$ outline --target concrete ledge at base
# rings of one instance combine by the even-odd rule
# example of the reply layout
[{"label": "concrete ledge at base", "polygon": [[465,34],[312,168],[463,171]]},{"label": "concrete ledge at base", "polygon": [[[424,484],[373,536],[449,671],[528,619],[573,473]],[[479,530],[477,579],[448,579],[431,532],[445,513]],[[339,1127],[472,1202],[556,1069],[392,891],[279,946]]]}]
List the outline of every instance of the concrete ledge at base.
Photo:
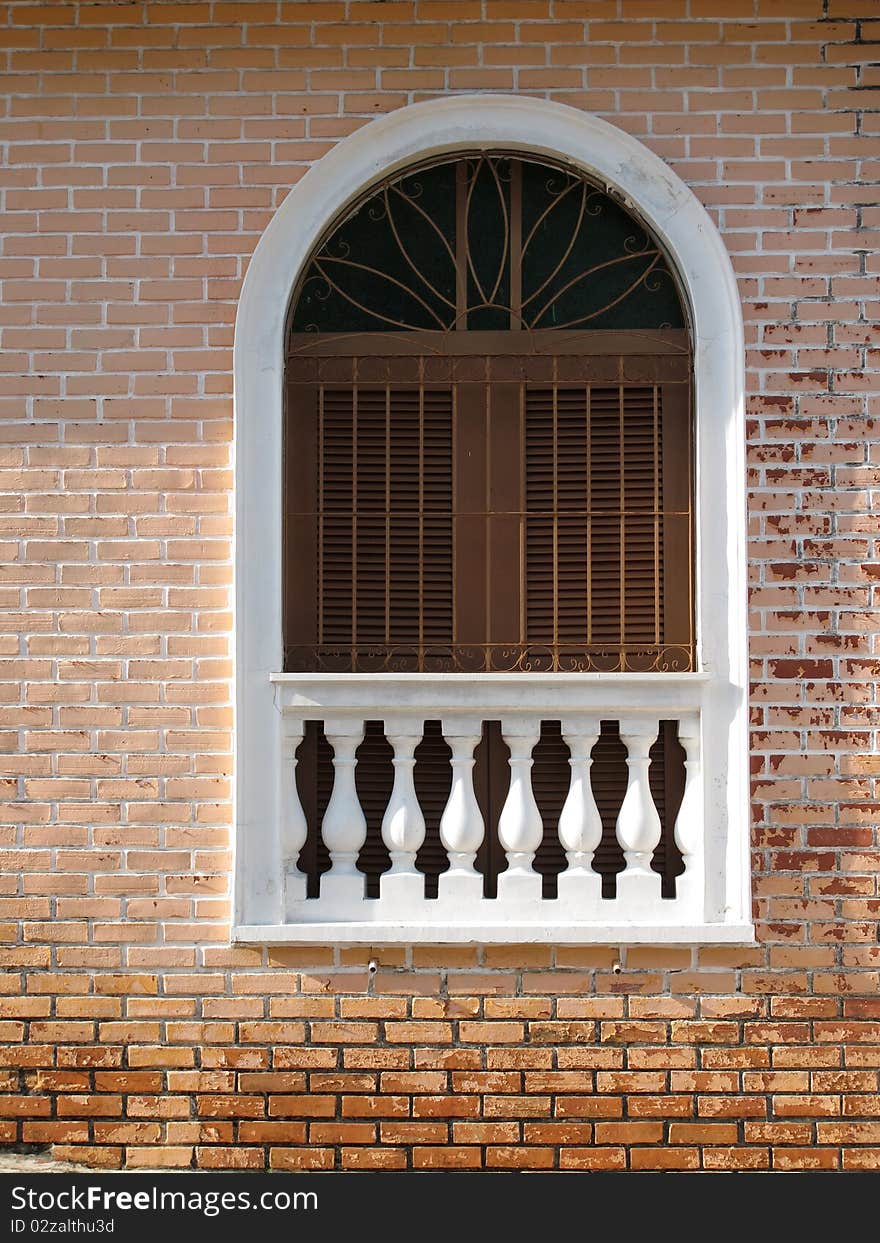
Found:
[{"label": "concrete ledge at base", "polygon": [[232,943],[277,945],[292,944],[327,946],[395,944],[541,944],[639,946],[691,946],[734,945],[747,947],[756,945],[754,926],[749,923],[684,925],[548,925],[517,929],[506,923],[455,926],[423,924],[409,928],[396,924],[339,921],[308,924],[238,925],[231,929]]}]

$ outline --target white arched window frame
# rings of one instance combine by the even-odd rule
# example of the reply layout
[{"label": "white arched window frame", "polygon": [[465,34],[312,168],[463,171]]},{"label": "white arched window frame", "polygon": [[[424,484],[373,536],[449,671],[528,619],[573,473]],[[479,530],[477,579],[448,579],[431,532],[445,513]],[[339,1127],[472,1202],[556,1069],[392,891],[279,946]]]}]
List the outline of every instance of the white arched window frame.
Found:
[{"label": "white arched window frame", "polygon": [[[528,98],[482,95],[419,103],[376,120],[341,142],[315,165],[289,194],[260,239],[244,280],[235,330],[235,626],[236,634],[234,939],[252,941],[510,940],[621,942],[740,942],[752,940],[749,853],[744,423],[744,354],[740,302],[730,261],[720,235],[697,198],[666,164],[635,139],[604,121],[563,105]],[[562,925],[476,927],[467,919],[441,929],[349,922],[291,922],[286,913],[284,836],[289,792],[281,714],[294,698],[301,715],[332,716],[335,706],[327,675],[280,675],[283,668],[282,601],[282,457],[285,338],[289,303],[308,258],[332,221],[382,179],[432,156],[485,149],[543,155],[581,171],[616,195],[650,226],[677,271],[690,314],[693,339],[695,434],[695,601],[698,672],[684,675],[555,674],[553,701],[574,710],[643,707],[638,696],[658,697],[658,711],[699,702],[701,780],[695,788],[701,811],[699,866],[683,916],[572,921]],[[528,679],[535,677],[536,708],[548,684],[542,675],[518,674],[519,695],[529,695]],[[395,676],[406,681],[424,678],[416,673]],[[486,683],[499,675],[473,675]],[[403,705],[407,691],[393,691]]]}]

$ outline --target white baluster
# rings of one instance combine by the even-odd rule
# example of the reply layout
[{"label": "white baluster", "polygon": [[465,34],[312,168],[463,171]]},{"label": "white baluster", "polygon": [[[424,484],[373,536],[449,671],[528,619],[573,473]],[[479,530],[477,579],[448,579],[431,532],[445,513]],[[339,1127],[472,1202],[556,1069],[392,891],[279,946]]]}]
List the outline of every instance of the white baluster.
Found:
[{"label": "white baluster", "polygon": [[685,752],[685,783],[682,800],[674,828],[675,841],[682,855],[685,868],[684,873],[676,878],[676,906],[680,905],[683,919],[701,922],[704,918],[705,878],[703,868],[703,798],[700,741],[700,720],[694,716],[678,721],[678,738]]},{"label": "white baluster", "polygon": [[543,837],[543,824],[534,796],[531,783],[532,751],[540,736],[534,721],[505,721],[502,726],[503,737],[510,750],[510,783],[508,792],[499,820],[498,831],[499,839],[506,852],[509,868],[498,877],[498,900],[511,899],[542,900],[542,877],[532,868],[532,862]]},{"label": "white baluster", "polygon": [[421,723],[418,723],[419,733],[414,732],[417,723],[411,718],[386,718],[384,725],[386,735],[394,750],[394,784],[382,823],[382,839],[389,851],[392,867],[380,880],[380,897],[404,901],[424,898],[424,875],[416,868],[416,855],[425,838],[425,822],[416,794],[414,782],[415,748],[421,740]]},{"label": "white baluster", "polygon": [[355,781],[355,753],[363,738],[363,722],[342,718],[331,718],[324,722],[325,735],[333,750],[334,781],[331,796],[322,821],[321,831],[323,840],[330,854],[331,870],[322,876],[320,884],[321,899],[355,907],[365,898],[365,875],[356,869],[356,861],[366,838],[367,824],[358,799]]},{"label": "white baluster", "polygon": [[480,740],[480,732],[473,732],[479,725],[472,719],[447,718],[442,723],[443,734],[452,751],[451,763],[452,775],[449,797],[440,822],[440,839],[448,854],[450,869],[438,877],[438,900],[466,901],[481,900],[483,892],[483,878],[475,869],[474,862],[485,833],[485,827],[473,786],[474,751]]},{"label": "white baluster", "polygon": [[601,876],[591,867],[594,854],[601,841],[603,826],[591,785],[592,750],[599,738],[599,722],[562,721],[563,738],[570,750],[569,764],[571,771],[570,787],[559,819],[558,836],[565,851],[569,867],[558,876],[558,896],[577,904],[582,918],[587,917],[588,904],[601,902]]},{"label": "white baluster", "polygon": [[652,856],[660,840],[662,828],[649,785],[649,751],[657,736],[657,722],[645,718],[635,717],[620,720],[620,736],[627,750],[628,784],[616,823],[616,835],[625,855],[626,869],[617,876],[617,895],[619,900],[627,902],[627,917],[638,918],[639,906],[648,905],[661,898],[661,876],[651,870]]},{"label": "white baluster", "polygon": [[304,726],[302,720],[285,721],[282,741],[281,854],[286,904],[306,899],[307,876],[298,868],[298,858],[307,838],[307,823],[298,792],[296,780],[297,757],[296,753],[304,735]]}]

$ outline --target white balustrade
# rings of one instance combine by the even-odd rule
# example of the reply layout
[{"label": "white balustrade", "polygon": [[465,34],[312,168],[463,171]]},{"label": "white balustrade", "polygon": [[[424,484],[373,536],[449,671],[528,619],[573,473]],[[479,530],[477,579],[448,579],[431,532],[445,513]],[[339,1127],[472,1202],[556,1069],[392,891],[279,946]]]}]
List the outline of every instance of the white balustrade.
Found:
[{"label": "white balustrade", "polygon": [[570,751],[569,765],[571,770],[570,787],[559,819],[558,836],[565,851],[568,867],[558,876],[558,894],[573,903],[581,903],[589,907],[601,899],[601,877],[592,867],[593,856],[601,841],[603,826],[591,785],[592,750],[599,738],[600,722],[580,722],[576,721],[562,721],[563,738]]},{"label": "white balustrade", "polygon": [[635,911],[660,899],[661,877],[651,869],[651,860],[662,835],[662,826],[652,795],[649,781],[650,749],[657,737],[658,722],[645,718],[628,718],[620,721],[620,735],[627,751],[627,787],[616,822],[617,839],[624,853],[626,868],[617,878],[618,899],[629,901]]},{"label": "white balustrade", "polygon": [[[436,684],[436,699],[427,700],[416,679],[378,703],[370,678],[339,675],[321,684],[326,702],[281,703],[280,723],[283,764],[279,837],[286,924],[292,940],[307,940],[310,927],[324,938],[378,945],[392,941],[633,941],[632,928],[643,929],[645,940],[678,940],[676,933],[705,919],[707,885],[704,836],[703,719],[699,695],[685,682],[689,694],[645,708],[632,701],[616,711],[599,698],[591,711],[565,701],[567,682],[546,681],[563,689],[558,706],[548,698],[531,708],[520,678],[485,682],[490,700],[494,687],[497,703],[470,702],[452,678]],[[365,875],[356,865],[367,838],[367,820],[357,792],[356,755],[368,720],[381,719],[393,756],[393,786],[381,819],[381,835],[392,864],[378,881],[378,897],[367,897]],[[663,830],[649,782],[650,754],[662,719],[674,719],[686,758],[683,796],[673,832],[685,864],[672,899],[661,897],[661,877],[651,866]],[[616,813],[615,831],[627,865],[616,878],[615,896],[604,897],[595,859],[604,831],[593,780],[593,754],[604,720],[616,721],[626,753],[626,789]],[[416,794],[417,752],[428,719],[438,719],[449,750],[449,797],[430,831],[437,834],[450,866],[438,876],[437,897],[426,897],[426,881],[415,860],[426,839],[426,811]],[[508,865],[498,876],[497,897],[484,897],[484,877],[474,866],[487,831],[475,783],[475,753],[487,721],[498,721],[510,755],[507,788],[493,793],[502,803],[496,831]],[[332,751],[333,786],[322,822],[309,828],[297,789],[297,752],[308,720],[319,720]],[[534,756],[543,721],[556,719],[569,752],[567,791],[557,824],[544,823],[533,788]],[[556,831],[567,862],[556,878],[557,896],[544,898],[534,860],[546,833]],[[320,877],[318,897],[306,898],[306,878],[297,865],[309,832],[322,835],[332,867]],[[615,679],[599,684],[605,697],[615,693]]]},{"label": "white balustrade", "polygon": [[439,828],[441,842],[448,854],[449,870],[439,876],[439,897],[448,901],[474,902],[483,896],[483,879],[474,866],[477,852],[483,842],[485,826],[473,786],[474,752],[482,735],[475,731],[473,718],[453,718],[442,721],[442,731],[451,751],[451,785],[448,800],[441,817]]},{"label": "white balustrade", "polygon": [[421,740],[421,722],[417,732],[413,732],[416,722],[409,718],[390,718],[385,720],[386,735],[393,748],[394,781],[391,795],[382,822],[382,839],[389,852],[392,869],[381,878],[382,896],[389,898],[393,896],[404,902],[424,897],[424,876],[416,869],[416,855],[425,838],[425,821],[416,794],[414,782],[415,748]]},{"label": "white balustrade", "polygon": [[321,877],[321,898],[328,903],[344,905],[349,902],[360,902],[365,897],[365,876],[356,867],[357,858],[366,839],[367,823],[357,794],[355,778],[356,751],[363,739],[364,729],[363,722],[345,718],[337,720],[331,718],[324,722],[325,735],[333,751],[333,784],[331,796],[321,824],[321,835],[330,855],[331,869]]},{"label": "white balustrade", "polygon": [[307,877],[298,867],[298,859],[308,835],[307,820],[299,796],[296,777],[297,760],[296,753],[304,735],[303,724],[294,722],[287,727],[282,738],[282,752],[283,760],[281,776],[282,789],[281,854],[284,882],[285,904],[306,899]]},{"label": "white balustrade", "polygon": [[532,751],[540,736],[540,722],[519,721],[502,723],[503,738],[509,749],[510,784],[498,823],[498,838],[506,853],[508,868],[498,876],[498,898],[541,899],[542,878],[531,866],[543,835],[543,824],[531,785]]}]

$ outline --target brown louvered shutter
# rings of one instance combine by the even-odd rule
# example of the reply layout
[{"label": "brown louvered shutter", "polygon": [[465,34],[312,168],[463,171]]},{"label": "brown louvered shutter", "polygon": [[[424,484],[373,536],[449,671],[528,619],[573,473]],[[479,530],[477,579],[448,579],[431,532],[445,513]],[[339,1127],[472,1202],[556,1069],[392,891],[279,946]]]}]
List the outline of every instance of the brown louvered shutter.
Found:
[{"label": "brown louvered shutter", "polygon": [[299,475],[311,468],[312,479],[299,479],[300,512],[288,516],[288,604],[285,642],[289,665],[347,670],[376,668],[419,669],[427,646],[452,643],[452,400],[450,390],[428,388],[302,386],[292,396],[312,416],[298,422],[301,434],[288,452],[304,456]]},{"label": "brown louvered shutter", "polygon": [[[663,385],[528,388],[526,393],[525,466],[527,512],[525,583],[528,642],[551,645],[573,655],[585,648],[594,648],[601,667],[605,647],[610,668],[619,653],[624,669],[633,649],[658,647],[668,641],[665,612],[667,570],[665,480],[686,470],[686,460],[664,467]],[[680,593],[688,591],[687,562],[677,541],[673,546],[674,564],[668,572]]]},{"label": "brown louvered shutter", "polygon": [[[321,616],[319,644],[350,643],[355,669],[390,648],[400,647],[398,662],[402,667],[419,668],[425,641],[451,642],[452,590],[452,470],[451,397],[448,390],[360,388],[348,391],[327,388],[322,395],[320,463],[323,474],[319,534]],[[347,535],[348,552],[341,547]]]}]

